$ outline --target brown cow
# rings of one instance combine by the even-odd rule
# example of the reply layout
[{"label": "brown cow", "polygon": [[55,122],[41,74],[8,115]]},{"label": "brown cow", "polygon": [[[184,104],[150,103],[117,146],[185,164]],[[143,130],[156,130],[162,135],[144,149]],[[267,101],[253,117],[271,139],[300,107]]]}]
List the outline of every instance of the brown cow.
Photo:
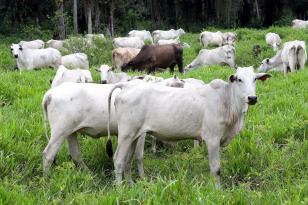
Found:
[{"label": "brown cow", "polygon": [[183,73],[183,51],[182,47],[178,44],[170,44],[168,45],[144,45],[138,55],[126,64],[125,63],[122,67],[122,71],[126,71],[127,69],[138,70],[146,70],[148,74],[149,73],[154,72],[156,68],[161,68],[165,69],[169,67],[170,68],[170,72],[173,73],[175,65],[178,65],[179,71],[179,72]]}]

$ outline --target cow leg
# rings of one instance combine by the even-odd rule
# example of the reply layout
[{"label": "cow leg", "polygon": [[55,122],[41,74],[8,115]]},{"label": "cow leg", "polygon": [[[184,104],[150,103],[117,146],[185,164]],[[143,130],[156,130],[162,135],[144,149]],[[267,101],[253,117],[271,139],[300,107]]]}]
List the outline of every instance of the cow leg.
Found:
[{"label": "cow leg", "polygon": [[144,176],[144,167],[143,163],[144,157],[144,145],[145,141],[146,133],[145,133],[141,135],[138,139],[135,152],[135,156],[137,161],[138,173],[140,178],[143,178]]},{"label": "cow leg", "polygon": [[49,169],[54,160],[55,157],[59,149],[67,135],[63,135],[55,134],[52,133],[52,134],[47,146],[45,148],[43,152],[43,170],[44,176],[47,176],[48,172]]},{"label": "cow leg", "polygon": [[199,140],[194,140],[194,148],[195,148],[199,147],[200,143],[199,144]]},{"label": "cow leg", "polygon": [[122,139],[124,140],[119,140],[118,144],[117,149],[114,156],[114,161],[115,173],[116,181],[117,185],[120,185],[122,183],[125,167],[126,169],[126,164],[129,160],[130,153],[129,153],[132,149],[132,145],[133,143],[132,138],[128,136],[126,137],[120,137],[119,135],[118,139]]},{"label": "cow leg", "polygon": [[285,76],[286,75],[288,71],[288,67],[284,62],[283,64],[283,68]]},{"label": "cow leg", "polygon": [[174,73],[174,69],[175,65],[174,64],[170,66],[170,73],[173,74]]},{"label": "cow leg", "polygon": [[152,136],[152,148],[151,148],[153,153],[156,153],[157,147],[156,149],[157,141],[157,140],[155,136]]},{"label": "cow leg", "polygon": [[127,180],[130,183],[128,184],[132,184],[133,182],[131,172],[132,160],[135,152],[137,141],[139,139],[136,139],[131,145],[131,147],[128,151],[128,153],[126,159],[127,161],[126,162],[124,175]]},{"label": "cow leg", "polygon": [[295,70],[296,62],[295,61],[296,59],[292,57],[289,59],[289,64],[290,70],[291,72],[295,72]]},{"label": "cow leg", "polygon": [[88,168],[82,159],[80,152],[80,150],[77,137],[75,134],[71,134],[73,135],[68,136],[67,141],[68,139],[69,151],[70,155],[75,163],[80,167],[85,170],[87,171],[89,170]]},{"label": "cow leg", "polygon": [[210,170],[211,174],[215,177],[216,181],[216,188],[219,188],[220,186],[220,153],[219,155],[220,147],[220,141],[219,137],[209,137],[211,138],[206,138],[206,143],[207,145],[209,162]]},{"label": "cow leg", "polygon": [[180,73],[183,73],[184,72],[183,67],[183,59],[181,58],[180,57],[177,61],[178,68]]}]

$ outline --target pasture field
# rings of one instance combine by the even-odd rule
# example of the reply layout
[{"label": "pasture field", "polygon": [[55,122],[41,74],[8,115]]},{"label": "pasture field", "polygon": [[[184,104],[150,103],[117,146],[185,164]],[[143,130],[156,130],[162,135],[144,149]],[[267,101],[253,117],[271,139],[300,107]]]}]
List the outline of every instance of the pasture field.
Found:
[{"label": "pasture field", "polygon": [[[61,149],[57,157],[56,165],[51,167],[49,176],[44,178],[42,172],[42,153],[47,143],[44,133],[41,105],[42,96],[50,87],[49,80],[53,78],[55,71],[48,69],[20,73],[13,70],[16,62],[10,54],[9,44],[23,40],[18,36],[8,37],[0,36],[0,204],[263,204],[308,204],[308,142],[307,138],[308,128],[308,69],[295,73],[290,73],[286,76],[280,73],[272,73],[272,78],[257,84],[258,103],[250,108],[246,118],[245,128],[227,147],[221,150],[221,166],[222,188],[216,191],[213,179],[210,175],[206,149],[204,143],[198,148],[193,148],[193,141],[182,141],[172,148],[160,148],[155,155],[150,151],[151,139],[147,139],[145,151],[145,179],[136,181],[131,187],[125,185],[118,187],[114,186],[113,164],[105,152],[106,138],[94,139],[84,136],[79,136],[82,155],[91,172],[84,171],[76,167],[69,157],[66,143]],[[296,31],[286,27],[272,27],[266,30],[246,29],[237,29],[238,39],[236,46],[236,62],[238,66],[259,66],[263,58],[273,56],[274,52],[265,43],[264,35],[269,31],[278,33],[284,42],[295,39],[308,41],[308,30]],[[91,70],[96,82],[99,82],[99,75],[93,69],[103,63],[111,64],[111,40],[106,40],[97,48],[83,50],[90,56]],[[185,77],[193,77],[209,82],[217,77],[225,80],[235,71],[225,66],[215,66],[186,73]],[[200,48],[197,33],[183,35],[180,41],[189,43],[192,47],[184,50],[184,65],[190,63],[196,56]],[[251,51],[254,44],[261,44],[262,52],[260,57],[255,58]],[[168,72],[156,75],[167,77],[171,76]],[[136,165],[133,170],[135,180],[137,178]],[[116,137],[113,137],[114,149],[116,145]]]}]

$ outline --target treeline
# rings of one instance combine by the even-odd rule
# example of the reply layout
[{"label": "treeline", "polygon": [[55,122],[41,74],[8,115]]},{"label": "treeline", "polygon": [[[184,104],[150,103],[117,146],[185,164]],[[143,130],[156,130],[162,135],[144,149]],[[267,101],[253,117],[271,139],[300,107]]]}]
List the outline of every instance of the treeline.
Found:
[{"label": "treeline", "polygon": [[33,28],[48,29],[53,33],[54,38],[64,39],[68,34],[75,33],[106,33],[110,35],[118,34],[122,34],[132,29],[146,29],[151,30],[158,29],[177,28],[181,27],[188,31],[199,31],[203,28],[210,26],[221,27],[266,27],[272,25],[289,25],[292,19],[296,18],[303,19],[308,19],[308,0],[0,0],[0,33],[5,34],[18,32],[23,28],[29,26],[33,26]]}]

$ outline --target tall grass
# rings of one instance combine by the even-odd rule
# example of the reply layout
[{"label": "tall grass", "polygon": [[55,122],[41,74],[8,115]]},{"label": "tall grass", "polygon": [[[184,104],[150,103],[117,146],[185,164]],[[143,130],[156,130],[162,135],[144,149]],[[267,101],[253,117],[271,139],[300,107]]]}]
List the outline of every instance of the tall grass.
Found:
[{"label": "tall grass", "polygon": [[[162,148],[154,155],[150,150],[150,140],[146,141],[145,158],[145,179],[136,181],[132,186],[114,187],[113,164],[105,153],[105,138],[96,140],[85,136],[79,136],[82,155],[91,172],[86,172],[76,167],[70,159],[66,144],[59,153],[56,166],[51,167],[49,178],[42,177],[42,152],[47,143],[44,133],[41,106],[42,95],[50,88],[49,81],[56,72],[52,70],[29,71],[21,74],[13,70],[15,62],[10,54],[9,45],[22,39],[5,38],[0,40],[0,181],[0,204],[45,204],[49,203],[62,204],[207,204],[308,204],[308,143],[307,139],[308,123],[308,70],[288,74],[272,73],[273,77],[266,82],[257,84],[259,102],[249,110],[244,130],[225,148],[221,151],[222,179],[222,190],[216,190],[209,170],[206,150],[204,145],[194,149],[191,141],[180,142],[172,149]],[[266,30],[236,29],[239,41],[236,46],[236,62],[238,66],[259,65],[263,58],[273,56],[273,52],[265,43],[264,35],[269,31],[279,33],[284,42],[295,39],[308,41],[308,31],[295,31],[289,28],[272,27]],[[111,45],[108,41],[95,48],[76,47],[76,51],[86,52],[90,56],[92,73],[97,83],[100,76],[92,70],[102,63],[110,64]],[[215,66],[190,72],[184,77],[194,77],[208,82],[216,78],[226,79],[235,71],[225,66]],[[182,42],[188,42],[192,47],[184,50],[184,64],[190,63],[196,56],[200,48],[197,34],[188,33],[181,38]],[[260,58],[254,58],[251,51],[254,44],[261,44],[262,52]],[[157,74],[169,78],[169,73]],[[137,174],[134,170],[135,180]]]}]

